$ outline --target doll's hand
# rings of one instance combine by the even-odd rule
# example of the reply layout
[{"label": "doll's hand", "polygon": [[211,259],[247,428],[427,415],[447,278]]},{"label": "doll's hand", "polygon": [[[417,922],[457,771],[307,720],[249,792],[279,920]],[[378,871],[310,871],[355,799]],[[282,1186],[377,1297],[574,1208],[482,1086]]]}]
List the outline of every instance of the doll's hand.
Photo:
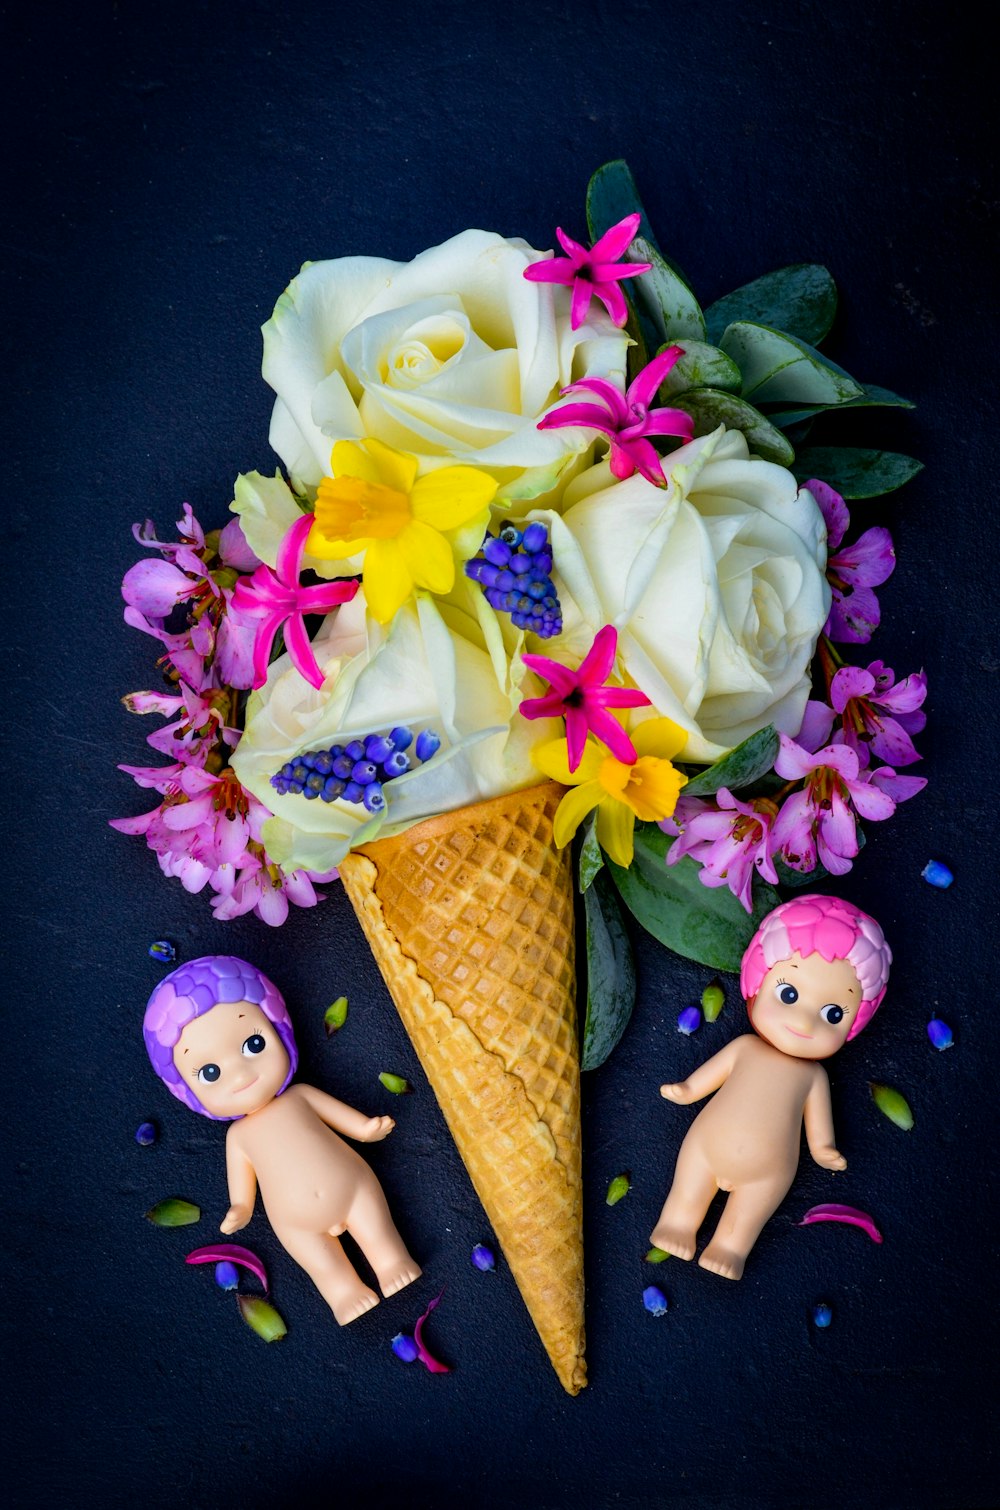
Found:
[{"label": "doll's hand", "polygon": [[847,1168],[847,1159],[832,1146],[825,1146],[812,1151],[812,1155],[815,1162],[822,1167],[835,1171],[841,1171]]},{"label": "doll's hand", "polygon": [[386,1115],[370,1118],[359,1136],[359,1141],[370,1142],[381,1141],[392,1131],[395,1125],[394,1119]]},{"label": "doll's hand", "polygon": [[252,1211],[247,1206],[232,1205],[220,1225],[220,1231],[224,1234],[230,1234],[239,1230],[246,1226],[251,1219]]},{"label": "doll's hand", "polygon": [[683,1106],[690,1103],[693,1099],[687,1082],[681,1082],[661,1085],[660,1090],[661,1096]]}]

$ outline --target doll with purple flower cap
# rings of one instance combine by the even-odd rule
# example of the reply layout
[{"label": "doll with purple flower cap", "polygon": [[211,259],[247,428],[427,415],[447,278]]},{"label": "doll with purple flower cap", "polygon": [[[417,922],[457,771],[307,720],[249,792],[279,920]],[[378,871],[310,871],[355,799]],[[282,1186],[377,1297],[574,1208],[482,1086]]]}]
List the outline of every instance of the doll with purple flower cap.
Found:
[{"label": "doll with purple flower cap", "polygon": [[682,1142],[671,1188],[651,1239],[656,1246],[684,1260],[694,1256],[698,1231],[718,1190],[729,1195],[713,1237],[698,1259],[702,1268],[738,1280],[757,1237],[790,1188],[797,1169],[803,1122],[811,1156],[820,1166],[835,1172],[846,1168],[846,1159],[835,1147],[829,1081],[821,1063],[865,1027],[884,997],[892,955],[877,922],[855,906],[838,898],[810,895],[784,902],[765,917],[742,958],[741,983],[753,1032],[736,1038],[683,1081],[660,1086],[661,1096],[685,1106],[711,1095]]},{"label": "doll with purple flower cap", "polygon": [[386,1137],[395,1124],[389,1116],[369,1117],[312,1086],[291,1083],[299,1059],[291,1024],[283,998],[268,978],[241,958],[209,955],[183,965],[164,978],[149,997],[144,1020],[144,1038],[153,1067],[171,1092],[193,1110],[213,1119],[229,1121],[226,1148],[230,1206],[219,1230],[229,1235],[248,1224],[258,1191],[278,1240],[311,1277],[342,1326],[377,1305],[379,1296],[360,1278],[338,1239],[348,1231],[372,1267],[384,1297],[391,1295],[421,1275],[395,1227],[379,1182],[364,1160],[342,1138],[372,1143]]}]

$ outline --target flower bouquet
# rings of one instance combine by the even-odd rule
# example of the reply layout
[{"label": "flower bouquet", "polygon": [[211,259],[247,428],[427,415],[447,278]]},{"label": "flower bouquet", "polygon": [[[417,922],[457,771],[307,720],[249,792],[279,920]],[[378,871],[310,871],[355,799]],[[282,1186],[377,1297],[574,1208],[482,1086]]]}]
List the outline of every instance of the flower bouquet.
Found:
[{"label": "flower bouquet", "polygon": [[[364,256],[305,264],[265,324],[263,374],[276,393],[269,439],[285,470],[238,477],[229,524],[206,534],[185,505],[178,542],[161,543],[148,521],[135,536],[154,555],[125,574],[126,620],[160,641],[168,691],[132,694],[126,706],[173,719],[149,738],[167,765],[123,768],[162,799],[152,811],[114,826],[145,835],[163,870],[193,892],[208,889],[220,920],[251,911],[275,925],[339,873],[561,1382],[573,1394],[584,1384],[579,1070],[599,1066],[620,1039],[635,1000],[635,976],[622,908],[670,948],[717,970],[734,970],[756,925],[787,888],[846,873],[864,841],[859,821],[882,821],[925,783],[910,774],[926,688],[922,674],[845,662],[844,647],[867,644],[880,619],[875,592],[894,567],[891,536],[880,526],[852,538],[848,502],[898,488],[920,465],[898,454],[805,443],[822,413],[908,401],[852,378],[817,350],[835,316],[836,290],[825,268],[802,264],[762,277],[702,310],[688,282],[657,246],[625,163],[603,166],[588,186],[589,247],[558,230],[559,255],[472,229],[401,264]],[[574,870],[583,901],[586,1000],[582,1034],[575,1016]]]}]

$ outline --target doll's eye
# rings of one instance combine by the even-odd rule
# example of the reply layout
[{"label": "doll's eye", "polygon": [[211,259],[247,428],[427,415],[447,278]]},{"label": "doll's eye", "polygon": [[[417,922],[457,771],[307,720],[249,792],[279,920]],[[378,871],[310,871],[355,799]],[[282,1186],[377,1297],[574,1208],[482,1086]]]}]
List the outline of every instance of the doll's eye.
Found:
[{"label": "doll's eye", "polygon": [[261,1034],[255,1034],[247,1038],[242,1045],[242,1052],[244,1056],[251,1056],[259,1054],[266,1048],[266,1040]]},{"label": "doll's eye", "polygon": [[200,1068],[197,1073],[197,1080],[204,1083],[213,1083],[219,1080],[221,1073],[220,1067],[214,1063],[208,1063]]},{"label": "doll's eye", "polygon": [[844,1009],[838,1005],[834,1004],[828,1004],[820,1009],[820,1015],[823,1020],[829,1024],[835,1025],[841,1022],[844,1016]]},{"label": "doll's eye", "polygon": [[787,983],[780,983],[778,989],[778,996],[783,1005],[793,1005],[798,999],[798,993],[795,987]]}]

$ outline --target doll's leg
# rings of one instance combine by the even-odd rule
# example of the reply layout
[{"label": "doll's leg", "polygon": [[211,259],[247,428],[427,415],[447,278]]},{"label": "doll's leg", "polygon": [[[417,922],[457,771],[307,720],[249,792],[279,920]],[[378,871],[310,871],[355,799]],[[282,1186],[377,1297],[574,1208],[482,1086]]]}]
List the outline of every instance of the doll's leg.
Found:
[{"label": "doll's leg", "polygon": [[672,1186],[650,1239],[653,1244],[676,1257],[689,1260],[694,1256],[697,1232],[718,1189],[717,1180],[709,1167],[699,1141],[693,1140],[689,1134],[682,1143],[678,1156]]},{"label": "doll's leg", "polygon": [[374,1270],[384,1297],[388,1297],[419,1277],[423,1271],[409,1254],[394,1224],[381,1186],[373,1179],[362,1184],[355,1194],[348,1214],[347,1229],[357,1243]]},{"label": "doll's leg", "polygon": [[735,1188],[729,1195],[713,1237],[699,1258],[699,1265],[726,1278],[738,1280],[742,1275],[746,1259],[766,1222],[777,1208],[789,1188],[788,1180],[756,1182]]},{"label": "doll's leg", "polygon": [[288,1253],[308,1274],[332,1310],[339,1325],[346,1325],[379,1303],[379,1296],[362,1281],[345,1253],[339,1240],[329,1234],[304,1232],[300,1230],[283,1230],[275,1233]]}]

